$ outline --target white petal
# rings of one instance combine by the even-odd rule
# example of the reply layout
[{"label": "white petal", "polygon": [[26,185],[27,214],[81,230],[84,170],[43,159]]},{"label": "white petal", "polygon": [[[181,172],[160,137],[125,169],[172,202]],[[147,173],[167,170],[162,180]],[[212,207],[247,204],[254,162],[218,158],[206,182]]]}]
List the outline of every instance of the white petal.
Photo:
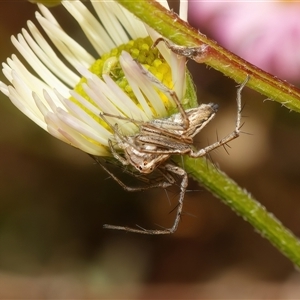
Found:
[{"label": "white petal", "polygon": [[66,140],[68,140],[71,144],[77,148],[78,148],[87,153],[98,156],[111,156],[111,153],[106,150],[105,148],[100,145],[96,145],[88,141],[75,131],[71,132],[70,130],[66,131],[62,129],[57,130],[64,136]]},{"label": "white petal", "polygon": [[0,80],[0,91],[5,95],[8,97],[9,97],[9,93],[8,86],[2,82]]},{"label": "white petal", "polygon": [[[182,99],[185,93],[185,77],[186,69],[185,71],[186,62],[186,58],[182,56],[179,56],[166,47],[165,43],[161,42],[156,46],[166,61],[169,65],[172,73],[172,80],[174,84],[174,89],[179,99]],[[147,30],[153,41],[155,41],[162,36],[159,34],[153,29],[147,26]]]},{"label": "white petal", "polygon": [[107,5],[106,6],[104,1],[95,1],[97,2],[92,1],[92,3],[103,25],[106,29],[109,34],[109,35],[114,42],[115,46],[127,43],[129,40],[128,36],[115,15],[110,13],[110,9],[112,5],[115,8],[120,6],[113,2],[109,2],[109,8]]},{"label": "white petal", "polygon": [[106,94],[109,94],[109,90],[105,83],[97,76],[88,70],[80,66],[77,68],[81,75],[87,79],[87,84],[83,84],[82,86],[87,94],[98,106],[101,111],[108,112],[112,114],[118,114],[119,112],[115,105],[106,97]]},{"label": "white petal", "polygon": [[109,36],[102,26],[85,6],[79,1],[62,1],[63,5],[76,20],[81,27],[83,31],[99,55],[109,52],[113,48],[117,46],[114,42]]},{"label": "white petal", "polygon": [[41,113],[44,117],[48,114],[49,110],[44,103],[34,91],[32,94],[32,96],[33,98],[37,107]]},{"label": "white petal", "polygon": [[135,119],[136,118],[141,118],[145,119],[144,112],[138,108],[138,107],[132,100],[108,75],[103,75],[103,78],[108,87],[113,94],[115,100],[112,99],[113,103],[118,107],[118,109],[122,111],[125,115],[130,116]]},{"label": "white petal", "polygon": [[74,66],[80,64],[89,67],[95,60],[89,53],[60,28],[51,23],[50,21],[43,17],[36,11],[36,17],[38,21],[43,28],[50,39],[57,48],[69,63]]},{"label": "white petal", "polygon": [[46,124],[42,116],[37,113],[33,110],[30,109],[29,106],[20,101],[20,95],[17,94],[15,89],[14,89],[11,87],[9,87],[9,97],[12,103],[23,113],[29,118],[42,128],[45,130],[46,130]]},{"label": "white petal", "polygon": [[[45,115],[45,120],[47,124],[47,128],[50,134],[61,140],[74,146],[88,153],[96,155],[107,155],[109,154],[105,148],[100,144],[92,142],[88,140],[84,137],[75,129],[69,126],[68,122],[65,122],[65,118],[70,119],[70,115],[63,116],[59,116],[59,113],[48,112],[46,116]],[[68,121],[72,124],[71,120]],[[75,119],[75,124],[77,121]]]},{"label": "white petal", "polygon": [[[145,119],[144,112],[140,109],[133,102],[115,82],[107,75],[103,75],[105,82],[99,78],[99,77],[87,70],[79,67],[78,70],[86,79],[87,77],[87,83],[82,85],[82,86],[87,94],[98,106],[101,111],[106,112],[118,116],[137,118],[141,119]],[[120,119],[116,119],[111,122],[120,124],[120,126],[124,127],[124,132],[129,133],[134,133],[137,129],[135,125]]]},{"label": "white petal", "polygon": [[[12,72],[13,82],[13,86],[8,86],[9,97],[13,104],[16,106],[25,114],[35,122],[39,125],[41,126],[41,124],[44,120],[42,115],[36,106],[34,100],[32,96],[32,91],[24,82],[18,75],[15,71]],[[42,123],[42,126],[44,129],[44,125]]]},{"label": "white petal", "polygon": [[67,99],[64,99],[64,103],[68,109],[69,114],[70,113],[83,122],[88,126],[100,136],[107,140],[111,135],[111,132],[110,132],[105,128],[89,114],[82,110],[78,105]]},{"label": "white petal", "polygon": [[[108,86],[101,80],[101,86],[95,84],[88,79],[88,85],[84,84],[83,83],[83,87],[88,96],[96,103],[103,112],[108,112],[113,115],[117,116],[126,117],[131,116],[129,111],[124,110],[127,112],[125,113],[122,111],[119,104],[122,102],[123,97],[118,98],[114,96],[114,91],[110,90]],[[120,127],[123,128],[123,134],[134,134],[137,130],[136,126],[133,123],[116,118],[113,119],[110,117],[105,118],[112,124],[119,124]],[[121,92],[126,96],[122,90]],[[116,100],[110,100],[114,98]]]},{"label": "white petal", "polygon": [[35,40],[35,42],[24,28],[22,31],[23,35],[27,42],[39,58],[53,73],[70,87],[74,86],[79,80],[79,76],[72,71],[58,58],[56,54],[32,22],[28,21],[27,24],[29,29]]},{"label": "white petal", "polygon": [[166,116],[167,112],[165,107],[160,97],[157,93],[153,87],[153,83],[142,73],[140,68],[132,58],[126,51],[122,51],[120,58],[120,62],[128,81],[132,84],[136,84],[151,103],[156,113],[156,117],[161,118]]},{"label": "white petal", "polygon": [[47,130],[49,133],[50,134],[54,137],[68,144],[72,145],[71,141],[64,136],[61,132],[61,130],[53,127],[49,124],[47,126]]},{"label": "white petal", "polygon": [[[52,135],[60,140],[61,140],[69,144],[70,144],[70,142],[65,136],[61,134],[60,129],[59,127],[61,122],[60,121],[56,115],[54,113],[48,112],[46,116],[45,117],[45,121],[47,124],[47,131]],[[63,126],[62,124],[61,126]]]},{"label": "white petal", "polygon": [[79,104],[80,102],[81,107],[83,107],[87,110],[94,114],[95,115],[99,116],[100,112],[101,112],[100,108],[91,103],[86,99],[75,91],[73,89],[71,92],[70,90],[70,95],[78,101]]},{"label": "white petal", "polygon": [[99,134],[96,130],[70,114],[63,110],[59,108],[58,108],[56,113],[57,113],[58,118],[65,124],[76,131],[76,132],[80,133],[85,137],[99,143],[103,145],[108,145],[108,142],[107,137],[104,137],[100,135]]},{"label": "white petal", "polygon": [[[171,66],[171,62],[170,60],[171,54],[171,50],[167,48],[165,44],[162,42],[155,46],[157,47],[160,53],[169,65]],[[160,34],[150,27],[146,25],[146,28],[149,35],[153,41],[156,41],[157,39],[162,37]]]},{"label": "white petal", "polygon": [[167,0],[159,0],[159,2],[164,8],[169,9],[169,5]]},{"label": "white petal", "polygon": [[184,97],[185,93],[185,88],[186,88],[185,84],[186,80],[186,58],[182,56],[183,57],[175,55],[172,52],[171,57],[171,64],[170,66],[172,74],[172,81],[174,85],[173,89],[176,93],[180,101]]},{"label": "white petal", "polygon": [[12,41],[14,45],[22,55],[35,71],[49,86],[54,87],[54,86],[58,89],[64,92],[67,88],[68,89],[65,84],[64,84],[55,76],[50,72],[48,68],[43,65],[39,59],[31,49],[26,42],[21,34],[18,34],[18,40],[14,37],[12,37]]},{"label": "white petal", "polygon": [[[115,37],[120,35],[122,42],[117,44],[117,45],[128,42],[128,38],[126,33],[127,31],[132,39],[136,39],[140,37],[147,37],[147,32],[143,23],[139,20],[127,10],[117,3],[113,1],[108,2],[104,1],[92,1],[92,5],[93,5],[100,19],[102,20],[105,11],[107,15],[106,19],[111,19],[106,22],[102,22],[106,28],[113,40],[117,41]],[[112,28],[114,28],[114,32],[110,32]]]},{"label": "white petal", "polygon": [[7,60],[7,65],[3,64],[4,68],[3,72],[8,80],[13,84],[13,77],[14,71],[26,86],[27,85],[29,89],[35,91],[39,94],[42,95],[43,88],[44,89],[49,89],[49,86],[45,84],[45,83],[35,76],[31,74],[28,70],[18,58],[14,55],[13,54],[11,60],[9,57]]},{"label": "white petal", "polygon": [[188,0],[180,0],[179,12],[179,16],[182,20],[187,21],[188,13]]}]

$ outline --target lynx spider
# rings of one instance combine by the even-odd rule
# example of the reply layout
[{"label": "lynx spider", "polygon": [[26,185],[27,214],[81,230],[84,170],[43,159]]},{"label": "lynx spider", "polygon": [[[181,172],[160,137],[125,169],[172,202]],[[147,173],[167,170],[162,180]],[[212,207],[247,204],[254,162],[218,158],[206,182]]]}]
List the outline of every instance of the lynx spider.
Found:
[{"label": "lynx spider", "polygon": [[[113,132],[115,143],[111,140],[108,141],[112,155],[124,166],[130,165],[136,169],[142,180],[147,180],[147,175],[158,169],[162,176],[158,182],[149,180],[147,187],[131,187],[126,185],[110,171],[96,158],[97,161],[105,171],[127,191],[139,191],[157,187],[166,188],[176,183],[175,176],[181,176],[180,193],[177,208],[176,216],[172,227],[158,230],[148,230],[143,228],[139,229],[122,226],[118,226],[105,224],[103,228],[122,230],[130,232],[153,235],[160,234],[169,234],[173,233],[177,230],[182,212],[184,196],[188,185],[188,176],[186,171],[168,160],[171,155],[181,155],[186,154],[194,158],[203,156],[215,149],[226,144],[239,136],[241,125],[241,91],[248,82],[249,77],[241,84],[237,90],[237,114],[235,130],[230,134],[210,145],[200,150],[195,150],[193,146],[193,137],[203,129],[213,118],[217,112],[218,106],[212,103],[199,105],[198,107],[185,110],[174,91],[168,88],[159,81],[152,74],[137,63],[142,70],[142,73],[146,76],[162,91],[169,94],[175,102],[179,112],[164,119],[155,119],[148,122],[144,122],[103,112],[99,115],[110,127]],[[113,125],[106,118],[111,117],[126,120],[135,124],[139,127],[139,132],[131,136],[127,136],[121,133],[117,124]]]}]

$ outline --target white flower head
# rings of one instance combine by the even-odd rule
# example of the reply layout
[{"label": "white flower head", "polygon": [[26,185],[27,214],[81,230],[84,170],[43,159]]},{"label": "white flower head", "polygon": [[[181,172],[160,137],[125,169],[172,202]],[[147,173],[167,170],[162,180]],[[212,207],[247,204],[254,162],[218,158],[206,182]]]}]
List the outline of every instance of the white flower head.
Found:
[{"label": "white flower head", "polygon": [[[167,117],[175,106],[171,97],[162,93],[141,70],[138,63],[155,75],[164,85],[175,91],[179,99],[183,100],[186,88],[186,76],[185,59],[174,54],[162,43],[152,49],[153,42],[159,37],[158,33],[137,19],[116,2],[110,1],[90,1],[95,11],[94,15],[79,1],[62,1],[62,4],[75,19],[100,58],[95,58],[63,30],[54,17],[46,7],[39,5],[40,13],[36,11],[36,17],[48,37],[56,48],[56,53],[34,24],[28,20],[28,30],[24,29],[17,37],[12,37],[13,44],[35,72],[30,72],[15,55],[7,59],[7,63],[3,63],[3,72],[11,85],[0,82],[0,91],[8,96],[14,105],[37,124],[57,138],[92,155],[101,156],[110,155],[108,141],[112,134],[111,130],[98,115],[104,112],[147,122],[155,118]],[[137,129],[136,125],[114,117],[113,123],[117,123],[124,134],[134,134]],[[167,1],[160,1],[162,5],[168,6]]]}]

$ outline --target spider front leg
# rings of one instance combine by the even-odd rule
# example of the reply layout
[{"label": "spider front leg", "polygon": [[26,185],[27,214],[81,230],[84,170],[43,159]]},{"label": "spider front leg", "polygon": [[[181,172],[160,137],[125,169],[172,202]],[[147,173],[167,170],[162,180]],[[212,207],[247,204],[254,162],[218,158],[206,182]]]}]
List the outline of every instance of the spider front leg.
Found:
[{"label": "spider front leg", "polygon": [[169,88],[165,85],[159,80],[150,72],[143,67],[140,63],[136,62],[142,73],[145,76],[160,90],[165,94],[169,94],[175,103],[178,110],[182,117],[182,125],[183,129],[185,129],[189,128],[189,123],[190,123],[187,115],[182,104],[181,103],[175,91]]},{"label": "spider front leg", "polygon": [[186,191],[188,184],[188,176],[185,170],[181,168],[174,164],[166,163],[163,167],[169,172],[173,173],[182,177],[181,183],[180,186],[180,193],[178,202],[177,211],[173,226],[165,231],[169,231],[167,232],[160,233],[163,234],[168,233],[172,234],[173,233],[177,230],[181,216],[183,207],[183,203]]},{"label": "spider front leg", "polygon": [[242,109],[241,98],[241,93],[243,89],[251,77],[247,76],[246,80],[241,84],[237,90],[237,96],[236,100],[237,104],[237,114],[235,130],[230,134],[218,141],[204,148],[197,151],[194,151],[191,147],[191,150],[189,154],[187,154],[191,157],[195,158],[200,157],[205,155],[211,151],[223,145],[225,145],[229,142],[235,139],[240,136],[241,120],[241,113]]},{"label": "spider front leg", "polygon": [[111,140],[108,140],[108,144],[111,152],[115,159],[122,163],[124,166],[125,164],[125,166],[130,164],[130,162],[125,158],[118,153],[114,147]]},{"label": "spider front leg", "polygon": [[121,226],[109,225],[105,224],[103,227],[107,229],[121,230],[124,231],[143,234],[154,235],[166,234],[170,234],[174,233],[177,229],[180,221],[181,213],[182,215],[183,204],[184,198],[188,183],[188,177],[186,172],[181,168],[175,165],[170,163],[166,163],[166,164],[161,166],[160,169],[161,169],[167,173],[173,178],[173,177],[170,173],[176,174],[182,178],[180,186],[180,192],[176,215],[173,225],[171,228],[162,229],[158,230],[148,230],[143,228],[139,229],[129,227]]},{"label": "spider front leg", "polygon": [[[100,116],[107,124],[112,130],[118,146],[125,151],[126,148],[135,148],[135,145],[131,143],[130,138],[126,136],[125,136],[119,131],[118,124],[113,125],[108,121],[104,115],[104,113],[100,113]],[[130,163],[128,157],[125,158],[118,153],[115,148],[111,140],[109,138],[108,140],[108,145],[113,156],[124,165],[129,165]]]},{"label": "spider front leg", "polygon": [[[151,179],[147,180],[145,176],[141,176],[140,180],[145,181],[147,181],[147,186],[141,187],[132,187],[125,184],[106,167],[100,161],[97,157],[90,155],[101,167],[102,169],[108,173],[111,177],[113,179],[126,191],[133,192],[141,191],[150,189],[155,188],[167,188],[172,185],[174,184],[174,182],[173,178],[170,178],[165,176],[165,180],[163,180],[163,176],[159,182],[151,182]],[[134,173],[130,175],[134,176]],[[109,226],[111,225],[106,225]]]},{"label": "spider front leg", "polygon": [[153,43],[152,47],[156,47],[160,42],[164,42],[165,44],[170,50],[178,55],[182,56],[187,57],[194,60],[199,63],[204,62],[205,59],[207,54],[207,50],[209,46],[204,44],[200,46],[190,47],[186,46],[182,46],[174,44],[162,37],[160,37]]}]

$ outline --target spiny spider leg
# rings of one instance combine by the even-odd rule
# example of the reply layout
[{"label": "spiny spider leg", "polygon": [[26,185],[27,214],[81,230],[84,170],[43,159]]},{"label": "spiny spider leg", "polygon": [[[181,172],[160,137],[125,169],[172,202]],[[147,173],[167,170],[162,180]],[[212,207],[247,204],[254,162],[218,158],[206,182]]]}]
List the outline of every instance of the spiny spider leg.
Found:
[{"label": "spiny spider leg", "polygon": [[236,100],[237,104],[237,114],[235,130],[233,132],[222,139],[202,149],[195,151],[192,146],[187,143],[183,141],[178,136],[178,140],[172,140],[167,138],[163,135],[152,136],[146,135],[137,135],[137,140],[144,143],[153,145],[158,147],[154,150],[150,149],[145,149],[142,151],[146,153],[164,154],[174,155],[179,154],[186,154],[194,158],[200,157],[205,155],[215,149],[226,144],[239,136],[240,132],[241,124],[241,113],[242,109],[241,100],[241,94],[242,90],[245,86],[249,80],[249,76],[247,76],[246,80],[240,85],[237,91],[237,96]]},{"label": "spiny spider leg", "polygon": [[188,177],[186,172],[181,168],[175,165],[170,163],[166,163],[166,164],[160,167],[169,173],[173,173],[182,177],[182,182],[181,180],[180,188],[179,203],[178,203],[176,216],[172,227],[170,228],[156,230],[138,229],[124,226],[106,225],[108,224],[103,225],[103,228],[116,230],[120,230],[124,231],[151,235],[166,234],[170,234],[174,233],[177,229],[180,221],[181,213],[182,215],[183,204],[184,198],[188,183]]},{"label": "spiny spider leg", "polygon": [[[129,138],[131,140],[133,139],[124,135],[119,131],[118,124],[112,125],[110,123],[104,116],[105,115],[101,112],[99,115],[107,124],[113,131],[114,135],[117,139],[117,141],[118,145],[122,145],[123,147],[120,148],[130,147],[134,149],[136,148],[136,145],[130,141],[129,142]],[[130,164],[129,160],[123,157],[118,153],[113,145],[112,141],[109,138],[108,140],[108,144],[112,154],[113,154],[114,157],[124,165],[126,165]]]},{"label": "spiny spider leg", "polygon": [[[100,161],[97,157],[90,155],[101,167],[104,170],[120,185],[123,189],[130,192],[134,192],[146,190],[154,188],[164,188],[164,189],[174,184],[175,180],[174,178],[166,177],[168,181],[164,181],[162,180],[158,182],[151,183],[151,182],[152,181],[148,182],[148,186],[142,187],[133,187],[129,186],[124,183],[117,177],[106,167]],[[134,174],[130,174],[133,176],[134,176]],[[143,176],[142,179],[140,180],[143,180]]]},{"label": "spiny spider leg", "polygon": [[[170,118],[158,119],[154,119],[148,122],[140,121],[127,117],[120,116],[103,112],[99,115],[104,120],[103,116],[105,116],[127,121],[137,125],[140,126],[140,130],[138,134],[141,135],[145,134],[152,135],[159,135],[168,136],[171,138],[178,138],[178,134],[177,134],[171,131],[184,131],[182,124],[178,124],[173,122]],[[108,123],[107,119],[104,121]],[[112,127],[111,124],[110,127]]]},{"label": "spiny spider leg", "polygon": [[204,44],[200,46],[190,47],[186,46],[182,46],[174,44],[162,37],[160,37],[153,43],[152,48],[156,47],[162,40],[168,48],[177,55],[187,57],[194,60],[199,63],[204,61],[205,57],[206,57],[207,49],[209,46]]},{"label": "spiny spider leg", "polygon": [[247,76],[245,81],[241,84],[237,90],[237,96],[236,100],[237,104],[237,114],[235,130],[224,138],[204,148],[197,151],[194,151],[192,148],[191,151],[188,155],[194,158],[200,157],[205,155],[215,149],[221,146],[225,145],[229,142],[235,139],[240,136],[241,120],[242,105],[241,102],[241,93],[243,89],[251,77]]},{"label": "spiny spider leg", "polygon": [[165,93],[169,94],[174,101],[176,105],[178,110],[182,117],[182,125],[184,129],[187,129],[189,126],[189,120],[187,116],[186,112],[183,107],[175,91],[171,89],[166,86],[159,80],[150,72],[143,68],[143,67],[140,63],[136,62],[141,71],[152,83],[158,87],[158,89]]},{"label": "spiny spider leg", "polygon": [[115,149],[113,145],[111,140],[108,140],[108,144],[112,154],[114,157],[116,159],[122,163],[124,165],[129,165],[129,161],[120,155]]}]

